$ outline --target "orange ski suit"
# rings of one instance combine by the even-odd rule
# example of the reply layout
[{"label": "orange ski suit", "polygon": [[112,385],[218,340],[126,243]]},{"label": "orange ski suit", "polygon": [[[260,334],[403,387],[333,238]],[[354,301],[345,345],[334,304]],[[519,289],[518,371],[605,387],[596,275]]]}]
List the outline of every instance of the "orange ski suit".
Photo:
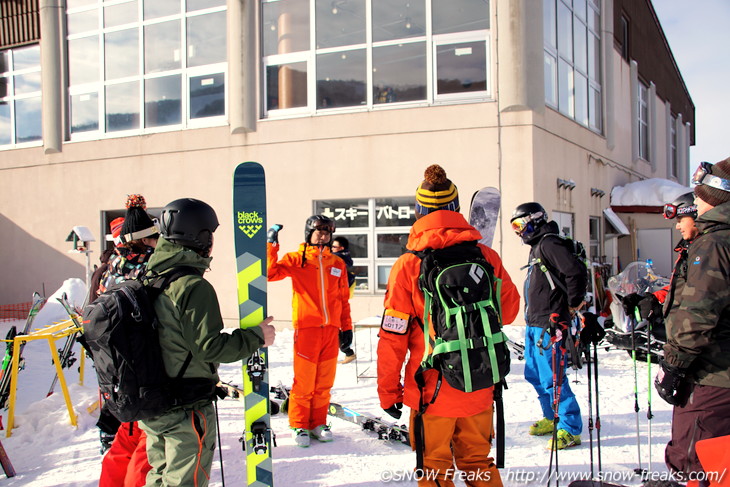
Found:
[{"label": "orange ski suit", "polygon": [[[419,485],[436,485],[434,473],[441,485],[453,485],[453,460],[464,475],[468,486],[502,486],[501,479],[492,458],[488,458],[493,422],[493,388],[467,393],[453,388],[443,380],[436,401],[430,405],[423,417],[425,437],[424,466],[425,476],[419,481]],[[401,402],[412,409],[411,421],[419,407],[420,393],[414,377],[424,354],[424,339],[421,324],[424,308],[424,297],[418,286],[421,261],[416,255],[405,253],[395,263],[390,273],[384,304],[385,310],[378,343],[378,392],[382,409],[386,409]],[[447,210],[438,210],[422,217],[415,222],[410,231],[407,249],[417,251],[429,248],[444,248],[461,242],[479,240],[480,233],[467,222],[460,213]],[[484,257],[493,266],[495,276],[502,280],[501,293],[501,308],[503,323],[511,323],[519,312],[520,295],[496,252],[488,247],[480,245]],[[439,374],[434,370],[427,370],[424,374],[425,381],[424,398],[427,402],[433,396]],[[401,370],[407,356],[404,382],[401,381]]]},{"label": "orange ski suit", "polygon": [[342,259],[332,254],[330,248],[301,244],[298,252],[289,252],[278,262],[278,244],[267,243],[268,281],[277,281],[291,276],[293,289],[294,365],[294,380],[289,400],[289,421],[292,428],[312,429],[326,423],[330,399],[330,390],[334,383],[339,345],[339,331],[352,330],[349,300],[349,289],[346,265]]}]

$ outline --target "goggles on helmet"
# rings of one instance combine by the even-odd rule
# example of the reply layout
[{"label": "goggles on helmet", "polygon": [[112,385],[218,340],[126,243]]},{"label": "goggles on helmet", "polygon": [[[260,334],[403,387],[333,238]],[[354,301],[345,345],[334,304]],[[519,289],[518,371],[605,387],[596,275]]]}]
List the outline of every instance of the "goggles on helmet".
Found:
[{"label": "goggles on helmet", "polygon": [[702,184],[725,191],[730,192],[730,180],[722,178],[712,175],[712,164],[708,162],[702,161],[692,177],[692,183],[697,184]]},{"label": "goggles on helmet", "polygon": [[696,214],[697,210],[697,205],[682,206],[678,206],[670,203],[664,205],[663,214],[665,219],[672,219],[676,217],[690,216],[694,218]]},{"label": "goggles on helmet", "polygon": [[531,214],[516,218],[511,221],[512,228],[516,234],[521,236],[525,231],[530,223],[535,220],[541,218],[544,214],[541,212]]}]

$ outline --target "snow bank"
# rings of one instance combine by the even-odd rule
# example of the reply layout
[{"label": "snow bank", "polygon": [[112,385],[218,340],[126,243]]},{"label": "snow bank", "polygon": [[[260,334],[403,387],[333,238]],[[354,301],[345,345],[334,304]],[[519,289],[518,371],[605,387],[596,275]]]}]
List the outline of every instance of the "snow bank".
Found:
[{"label": "snow bank", "polygon": [[624,186],[615,186],[611,191],[611,206],[648,206],[661,207],[665,204],[672,201],[682,194],[692,191],[692,188],[687,187],[666,179],[658,178],[653,178],[631,183]]}]

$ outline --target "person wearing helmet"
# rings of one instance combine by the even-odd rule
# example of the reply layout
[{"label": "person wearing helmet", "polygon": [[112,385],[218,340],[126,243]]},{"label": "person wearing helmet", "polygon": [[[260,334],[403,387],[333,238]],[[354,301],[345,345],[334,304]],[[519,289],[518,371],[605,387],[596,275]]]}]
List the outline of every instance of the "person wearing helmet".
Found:
[{"label": "person wearing helmet", "polygon": [[276,335],[269,316],[259,326],[246,329],[236,329],[229,333],[222,333],[224,327],[215,289],[202,275],[210,266],[214,232],[219,225],[215,210],[204,202],[190,198],[174,200],[163,209],[159,220],[161,237],[147,267],[149,273],[163,275],[180,267],[190,268],[195,271],[176,280],[167,286],[153,305],[159,322],[159,336],[163,359],[167,374],[178,379],[181,385],[174,391],[180,395],[179,404],[161,415],[138,422],[147,435],[147,457],[152,468],[147,476],[147,485],[170,485],[207,486],[215,448],[216,420],[213,404],[218,377],[217,370],[219,363],[228,363],[245,360],[259,348],[271,346]]},{"label": "person wearing helmet", "polygon": [[715,164],[701,163],[692,177],[697,215],[696,221],[697,233],[687,249],[686,272],[682,286],[675,290],[677,303],[672,306],[665,322],[667,338],[655,385],[660,396],[673,407],[671,439],[664,450],[667,467],[683,481],[691,474],[698,479],[703,471],[695,446],[699,440],[730,435],[730,326],[730,157]]},{"label": "person wearing helmet", "polygon": [[[526,245],[531,247],[525,287],[525,318],[527,327],[525,333],[525,379],[532,384],[537,392],[543,418],[534,423],[529,430],[529,434],[539,436],[552,434],[553,438],[548,443],[548,448],[561,449],[579,445],[582,428],[582,419],[579,405],[571,389],[565,369],[554,371],[552,366],[561,362],[560,346],[551,346],[551,336],[555,335],[555,327],[569,325],[575,312],[583,307],[587,284],[587,274],[585,265],[577,259],[560,236],[558,224],[554,221],[549,221],[547,211],[538,202],[528,202],[520,205],[515,209],[510,220],[513,229]],[[557,431],[555,431],[553,406],[556,387],[560,387]],[[554,377],[561,377],[561,384],[554,387]],[[553,353],[545,352],[552,347]],[[560,281],[558,286],[555,279]]]},{"label": "person wearing helmet", "polygon": [[311,437],[323,442],[333,441],[333,435],[327,423],[327,417],[330,399],[330,391],[334,383],[338,353],[341,346],[349,349],[353,336],[349,300],[349,288],[346,265],[343,260],[333,254],[330,247],[335,225],[334,220],[322,215],[314,215],[307,219],[304,230],[304,240],[298,251],[286,253],[282,258],[278,258],[278,232],[282,229],[282,225],[274,225],[267,234],[268,281],[277,281],[290,277],[292,281],[293,295],[294,357],[293,361],[294,379],[289,399],[288,413],[290,426],[295,444],[301,447],[309,447]]}]

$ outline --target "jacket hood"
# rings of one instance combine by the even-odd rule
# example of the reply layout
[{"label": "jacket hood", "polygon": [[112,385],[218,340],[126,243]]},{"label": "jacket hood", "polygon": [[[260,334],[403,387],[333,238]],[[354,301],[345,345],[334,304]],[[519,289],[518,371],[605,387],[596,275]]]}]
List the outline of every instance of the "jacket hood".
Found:
[{"label": "jacket hood", "polygon": [[461,213],[448,210],[438,210],[422,217],[413,224],[410,231],[407,249],[417,251],[423,250],[427,248],[442,248],[466,241],[477,241],[481,238],[481,234],[467,222]]},{"label": "jacket hood", "polygon": [[560,231],[557,222],[553,221],[549,221],[527,237],[528,238],[522,238],[524,243],[532,246],[533,245],[540,241],[541,238],[546,234],[560,234]]},{"label": "jacket hood", "polygon": [[149,260],[148,269],[160,273],[173,267],[183,266],[187,266],[200,269],[204,271],[209,268],[212,257],[203,257],[193,250],[172,242],[160,236],[155,250]]},{"label": "jacket hood", "polygon": [[730,202],[726,202],[713,208],[697,218],[696,223],[697,227],[703,232],[718,224],[726,225],[730,224]]}]

